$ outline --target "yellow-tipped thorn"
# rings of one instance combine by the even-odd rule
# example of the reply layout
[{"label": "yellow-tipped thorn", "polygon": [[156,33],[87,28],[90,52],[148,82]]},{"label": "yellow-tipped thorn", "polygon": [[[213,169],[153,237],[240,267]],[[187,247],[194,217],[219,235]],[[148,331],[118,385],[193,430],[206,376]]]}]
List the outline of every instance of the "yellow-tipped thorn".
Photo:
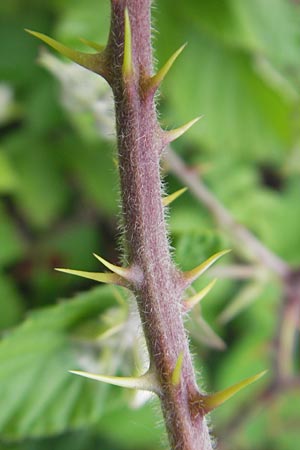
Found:
[{"label": "yellow-tipped thorn", "polygon": [[124,280],[118,275],[114,273],[108,273],[88,272],[82,271],[69,269],[59,268],[55,268],[55,270],[61,272],[93,280],[99,282],[110,284],[116,284],[121,286],[125,286]]},{"label": "yellow-tipped thorn", "polygon": [[179,197],[185,192],[186,192],[188,188],[186,187],[181,189],[180,189],[171,194],[167,196],[162,199],[163,205],[163,206],[167,206],[177,199]]},{"label": "yellow-tipped thorn", "polygon": [[103,71],[101,66],[101,62],[98,54],[88,54],[78,51],[72,49],[64,45],[50,37],[42,33],[41,33],[27,29],[25,31],[44,42],[64,56],[68,58],[82,66],[96,73],[103,75]]},{"label": "yellow-tipped thorn", "polygon": [[121,277],[126,279],[130,279],[130,269],[120,267],[112,264],[107,261],[98,255],[94,253],[93,252],[94,257],[100,261],[103,265],[113,272]]},{"label": "yellow-tipped thorn", "polygon": [[87,378],[121,387],[140,390],[148,391],[153,392],[159,395],[160,393],[160,387],[157,380],[153,372],[149,372],[139,377],[121,377],[100,375],[82,371],[75,371],[71,370],[70,373],[82,376]]},{"label": "yellow-tipped thorn", "polygon": [[164,65],[155,75],[150,78],[149,83],[149,87],[155,89],[157,89],[162,82],[169,71],[178,57],[182,52],[186,46],[187,45],[186,43],[183,45],[176,51],[173,54]]},{"label": "yellow-tipped thorn", "polygon": [[215,279],[211,282],[205,287],[193,296],[185,300],[184,299],[183,305],[184,303],[184,309],[187,311],[189,311],[201,301],[211,290],[214,286],[217,280],[218,279]]},{"label": "yellow-tipped thorn", "polygon": [[246,387],[259,379],[266,374],[267,370],[265,370],[253,376],[249,377],[234,385],[228,388],[216,393],[206,396],[202,398],[201,402],[206,413],[207,413],[218,407],[242,389]]},{"label": "yellow-tipped thorn", "polygon": [[184,352],[182,350],[179,355],[174,369],[172,374],[171,381],[174,386],[177,386],[180,382],[181,378],[181,374],[183,361]]},{"label": "yellow-tipped thorn", "polygon": [[129,15],[128,8],[125,8],[124,29],[124,51],[123,64],[122,68],[123,76],[126,78],[131,76],[133,72],[132,53],[132,41],[131,28]]},{"label": "yellow-tipped thorn", "polygon": [[79,38],[80,41],[87,46],[97,51],[98,52],[102,52],[105,48],[105,46],[86,39],[84,38]]},{"label": "yellow-tipped thorn", "polygon": [[169,143],[175,140],[185,133],[187,131],[197,122],[204,117],[203,116],[203,115],[192,120],[178,128],[172,130],[164,131],[165,141],[167,143]]},{"label": "yellow-tipped thorn", "polygon": [[191,270],[184,273],[183,275],[186,280],[190,283],[191,283],[201,275],[219,259],[223,256],[231,251],[232,250],[223,250],[213,255],[205,261],[195,268]]}]

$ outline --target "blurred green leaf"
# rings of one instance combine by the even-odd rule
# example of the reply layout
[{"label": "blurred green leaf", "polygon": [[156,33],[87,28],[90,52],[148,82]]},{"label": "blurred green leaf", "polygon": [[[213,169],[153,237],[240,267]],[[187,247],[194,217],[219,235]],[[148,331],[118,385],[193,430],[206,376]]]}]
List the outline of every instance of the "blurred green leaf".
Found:
[{"label": "blurred green leaf", "polygon": [[[259,337],[251,336],[246,336],[238,341],[234,346],[229,347],[230,351],[223,355],[223,363],[219,365],[218,370],[216,384],[213,389],[217,391],[232,385],[245,378],[268,368],[269,366],[269,356],[267,350]],[[226,406],[218,408],[214,413],[214,417],[217,424],[221,423],[224,427],[236,414],[243,405],[247,404],[251,405],[257,393],[261,391],[263,387],[268,381],[268,373],[263,381],[259,381],[252,386],[242,391],[227,402]]]},{"label": "blurred green leaf", "polygon": [[236,448],[258,448],[260,449],[271,448],[275,450],[294,450],[299,437],[299,429],[298,425],[299,419],[299,413],[298,402],[294,400],[298,397],[298,390],[291,390],[290,392],[286,391],[273,397],[267,409],[268,404],[260,405],[254,405],[252,412],[241,429],[237,430],[231,440],[230,445]]},{"label": "blurred green leaf", "polygon": [[0,203],[0,266],[4,266],[12,263],[21,258],[24,254],[25,246],[22,240],[21,235],[16,224],[10,216],[9,216],[1,202]]},{"label": "blurred green leaf", "polygon": [[142,449],[157,450],[166,448],[162,444],[162,436],[164,432],[159,425],[153,426],[153,421],[157,419],[157,415],[161,416],[161,413],[156,413],[156,417],[154,420],[154,415],[153,408],[158,409],[157,400],[154,400],[155,406],[152,404],[148,404],[137,410],[133,410],[128,408],[120,408],[110,414],[104,416],[100,424],[100,429],[105,437],[122,449],[127,450],[137,450]]},{"label": "blurred green leaf", "polygon": [[0,153],[0,193],[7,193],[13,191],[16,187],[18,183],[18,178],[16,173],[11,163],[4,152],[2,150]]},{"label": "blurred green leaf", "polygon": [[277,159],[282,157],[282,148],[290,145],[292,132],[289,121],[291,112],[291,105],[274,90],[257,74],[251,58],[246,54],[223,48],[205,36],[191,36],[191,44],[184,56],[184,61],[176,66],[170,76],[165,89],[169,100],[168,111],[168,121],[184,122],[189,118],[202,113],[206,115],[199,125],[193,127],[189,135],[195,142],[209,150],[221,152],[226,148],[226,153],[241,154],[243,158],[261,159],[265,157]]},{"label": "blurred green leaf", "polygon": [[[214,389],[219,390],[260,371],[269,369],[271,360],[271,356],[268,343],[272,339],[274,331],[277,325],[277,318],[276,314],[280,296],[280,291],[272,285],[267,285],[253,304],[237,318],[232,323],[234,335],[240,337],[232,342],[228,342],[228,351],[223,353],[218,365],[216,376]],[[221,423],[226,429],[226,424],[239,412],[239,408],[249,406],[250,409],[256,399],[256,395],[268,384],[273,375],[271,366],[269,371],[263,379],[252,386],[242,391],[227,402],[226,407],[217,409],[214,416],[217,423]]]},{"label": "blurred green leaf", "polygon": [[253,0],[250,2],[242,2],[239,0],[226,0],[221,2],[218,0],[211,0],[209,3],[204,0],[188,0],[185,4],[185,8],[180,8],[179,1],[177,0],[172,5],[178,4],[177,8],[173,6],[174,10],[178,14],[184,15],[185,19],[200,31],[205,33],[217,39],[223,44],[256,52],[260,52],[281,62],[290,63],[297,62],[299,30],[295,16],[296,8],[294,5],[283,0],[274,0],[270,9],[270,0]]},{"label": "blurred green leaf", "polygon": [[34,255],[34,262],[31,273],[30,283],[32,291],[32,300],[36,299],[38,304],[45,304],[51,302],[58,296],[68,288],[78,286],[88,286],[92,283],[85,282],[77,277],[66,276],[53,271],[55,267],[72,267],[87,270],[95,271],[100,270],[99,264],[92,254],[100,248],[101,236],[97,232],[94,225],[84,224],[74,221],[53,234],[48,236],[47,240],[42,242],[39,249],[38,254]]},{"label": "blurred green leaf", "polygon": [[[49,28],[50,17],[47,8],[46,2],[42,2],[45,9],[36,7],[36,8],[30,6],[28,1],[25,9],[21,2],[15,3],[15,9],[13,5],[14,0],[5,3],[9,3],[12,7],[10,11],[9,8],[0,15],[0,38],[1,48],[0,71],[0,79],[7,80],[18,88],[26,86],[27,88],[37,86],[37,79],[41,73],[38,68],[34,64],[38,44],[24,32],[24,27],[35,29],[40,27],[45,30]],[[19,14],[15,13],[20,7]]]},{"label": "blurred green leaf", "polygon": [[73,139],[69,139],[64,142],[64,147],[63,151],[66,162],[71,169],[82,191],[86,197],[107,214],[110,215],[117,212],[118,208],[118,188],[117,169],[114,160],[113,146],[108,142],[100,140],[97,144],[88,142],[77,141],[77,146]]},{"label": "blurred green leaf", "polygon": [[18,321],[22,318],[24,307],[21,294],[18,291],[12,279],[9,278],[0,273],[0,309],[1,313],[0,318],[0,330],[5,329],[17,324]]},{"label": "blurred green leaf", "polygon": [[[297,61],[299,34],[294,17],[294,8],[281,0],[277,0],[271,15],[268,1],[240,2],[235,0],[206,2],[197,2],[190,0],[184,8],[180,6],[176,9],[173,2],[169,1],[160,6],[158,15],[161,25],[161,33],[165,32],[169,39],[163,39],[163,33],[158,41],[160,57],[164,60],[182,42],[188,40],[190,44],[180,62],[174,67],[163,89],[167,97],[167,108],[168,124],[172,123],[179,124],[200,113],[204,114],[205,118],[189,132],[189,138],[207,150],[221,153],[240,155],[247,159],[261,159],[265,157],[276,160],[283,157],[282,150],[292,143],[293,131],[290,120],[294,105],[260,73],[255,62],[255,55],[264,52],[272,55],[277,52],[276,57],[286,62]],[[278,27],[287,31],[278,35]],[[290,54],[285,53],[285,48],[289,48]],[[274,35],[279,44],[274,44]],[[282,42],[281,35],[287,40]]]},{"label": "blurred green leaf", "polygon": [[35,227],[40,228],[45,228],[54,222],[65,207],[68,196],[68,191],[64,182],[55,150],[55,143],[49,143],[42,139],[37,139],[28,133],[21,132],[12,138],[5,141],[5,149],[14,168],[18,176],[19,182],[18,189],[16,193],[16,202],[28,221]]},{"label": "blurred green leaf", "polygon": [[[46,133],[51,133],[56,126],[63,126],[63,121],[64,117],[63,112],[59,104],[57,83],[49,74],[43,73],[40,81],[31,94],[26,100],[26,125],[28,125],[28,132],[35,136],[42,135],[44,134],[44,139]],[[50,137],[49,142],[50,143],[54,141]],[[55,142],[52,146],[55,147]]]},{"label": "blurred green leaf", "polygon": [[[70,45],[74,45],[78,49],[82,48],[87,49],[79,40],[81,37],[92,40],[101,44],[106,44],[109,28],[109,14],[110,10],[108,1],[102,0],[87,0],[83,3],[79,0],[67,0],[61,9],[62,13],[58,22],[55,35],[60,41]],[[61,4],[60,0],[54,0],[60,4]]]},{"label": "blurred green leaf", "polygon": [[[100,287],[78,296],[75,300],[65,301],[46,309],[33,312],[23,324],[4,337],[0,345],[0,396],[1,400],[0,419],[0,428],[2,437],[9,439],[18,439],[31,436],[51,435],[67,430],[89,425],[98,421],[104,409],[106,394],[106,388],[100,383],[90,382],[81,378],[70,375],[67,370],[85,366],[88,362],[88,353],[82,356],[80,346],[72,338],[72,328],[104,310],[112,302],[112,296],[110,288]],[[105,407],[109,409],[107,403]]]}]

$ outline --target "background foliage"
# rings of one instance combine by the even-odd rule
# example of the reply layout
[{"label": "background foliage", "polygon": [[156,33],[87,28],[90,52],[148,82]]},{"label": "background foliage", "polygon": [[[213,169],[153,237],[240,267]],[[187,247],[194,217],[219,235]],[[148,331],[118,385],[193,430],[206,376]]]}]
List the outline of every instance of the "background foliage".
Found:
[{"label": "background foliage", "polygon": [[[110,127],[111,108],[106,88],[84,72],[64,79],[66,67],[53,62],[48,54],[42,57],[55,76],[35,62],[42,46],[23,31],[24,27],[44,32],[79,49],[83,48],[78,36],[105,43],[109,22],[108,0],[11,0],[0,4],[0,306],[1,341],[0,346],[0,450],[78,449],[145,450],[162,448],[161,428],[157,423],[158,408],[148,404],[137,411],[128,405],[138,400],[127,393],[70,375],[67,369],[88,368],[104,373],[132,373],[142,358],[136,352],[132,331],[136,325],[132,323],[121,292],[53,272],[55,266],[101,270],[91,255],[95,251],[112,261],[117,261],[117,242],[118,184],[114,159],[116,143],[106,134]],[[176,149],[188,163],[201,173],[206,183],[239,222],[247,226],[267,246],[294,267],[300,264],[299,138],[300,34],[300,11],[298,2],[290,0],[200,0],[164,0],[154,8],[156,57],[162,62],[185,41],[190,43],[164,84],[159,107],[163,126],[178,125],[201,113],[206,117],[176,144]],[[202,367],[201,375],[209,391],[220,389],[271,365],[273,348],[271,344],[275,333],[282,294],[280,283],[267,269],[260,267],[258,276],[243,280],[221,279],[202,307],[202,319],[198,310],[187,324],[191,333],[195,363]],[[266,379],[238,396],[212,416],[217,436],[221,434],[222,449],[294,450],[299,438],[299,389],[276,395],[271,404],[255,402]],[[249,253],[229,235],[188,192],[171,207],[170,228],[176,261],[183,268],[190,268],[216,251],[230,246],[234,251],[223,264],[252,263]],[[236,429],[232,426],[239,407],[248,408],[256,404],[248,419]],[[166,169],[166,180],[170,192],[182,186]],[[299,371],[299,355],[294,369]],[[95,93],[101,100],[95,106]],[[229,422],[232,428],[223,435]]]}]

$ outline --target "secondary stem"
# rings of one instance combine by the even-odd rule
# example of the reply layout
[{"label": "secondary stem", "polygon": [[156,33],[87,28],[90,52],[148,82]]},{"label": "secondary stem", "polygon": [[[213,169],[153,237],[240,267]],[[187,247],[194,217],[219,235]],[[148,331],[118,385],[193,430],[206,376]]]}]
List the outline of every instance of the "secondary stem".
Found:
[{"label": "secondary stem", "polygon": [[229,212],[208,189],[201,180],[199,175],[190,170],[179,157],[169,147],[167,155],[167,161],[171,170],[190,190],[205,206],[215,218],[218,223],[232,234],[235,240],[239,240],[256,259],[282,278],[286,277],[289,272],[289,267],[287,263],[280,258],[264,245],[246,228],[236,222]]}]

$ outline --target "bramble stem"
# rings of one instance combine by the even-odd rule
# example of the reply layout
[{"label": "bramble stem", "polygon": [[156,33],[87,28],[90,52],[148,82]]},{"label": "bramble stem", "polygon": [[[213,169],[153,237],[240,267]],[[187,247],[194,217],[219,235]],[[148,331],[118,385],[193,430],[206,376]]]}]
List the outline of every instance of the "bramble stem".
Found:
[{"label": "bramble stem", "polygon": [[[183,321],[181,299],[184,287],[181,276],[172,263],[164,214],[160,172],[160,160],[163,143],[162,131],[158,123],[154,99],[154,92],[147,88],[149,80],[152,75],[152,59],[150,13],[151,0],[111,0],[112,8],[111,28],[109,42],[106,52],[111,70],[110,82],[115,98],[118,145],[124,234],[127,261],[129,265],[138,269],[142,275],[141,280],[133,289],[136,297],[146,339],[152,368],[155,372],[161,387],[160,399],[172,450],[212,450],[209,434],[204,416],[199,408],[193,407],[199,394],[196,382]],[[131,57],[124,63],[123,56],[128,50],[128,42],[124,44],[124,19],[126,6],[131,27]],[[180,354],[183,354],[180,383],[172,383],[172,375]]]}]

